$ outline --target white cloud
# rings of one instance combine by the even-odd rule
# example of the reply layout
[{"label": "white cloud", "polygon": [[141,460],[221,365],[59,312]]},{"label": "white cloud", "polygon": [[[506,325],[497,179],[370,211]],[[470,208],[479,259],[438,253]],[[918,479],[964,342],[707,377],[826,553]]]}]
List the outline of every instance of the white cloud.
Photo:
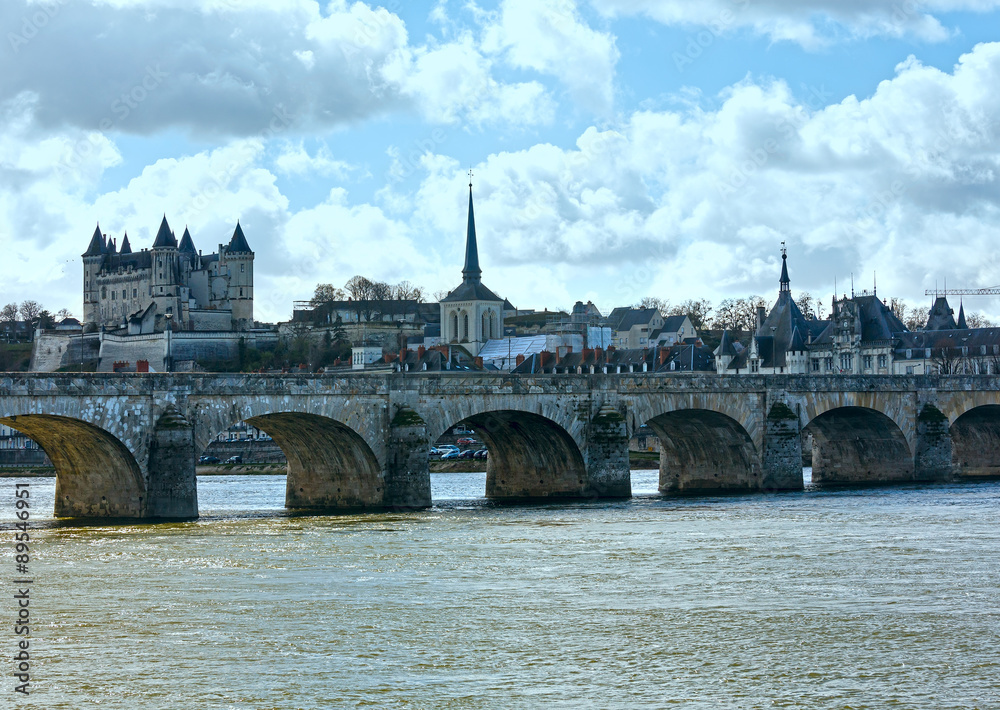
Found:
[{"label": "white cloud", "polygon": [[577,104],[598,115],[608,115],[613,107],[615,67],[620,55],[611,34],[597,31],[588,26],[578,12],[575,0],[555,0],[543,3],[532,0],[503,0],[496,19],[485,27],[483,45],[486,52],[502,53],[508,63],[516,67],[554,76],[564,84]]},{"label": "white cloud", "polygon": [[924,41],[935,42],[947,39],[953,32],[944,26],[935,14],[962,11],[986,12],[1000,7],[1000,0],[852,0],[703,0],[696,2],[681,0],[589,0],[597,10],[609,16],[643,15],[667,25],[686,25],[706,27],[719,36],[745,27],[776,41],[791,41],[808,48],[815,48],[844,38],[895,37],[911,36]]},{"label": "white cloud", "polygon": [[301,141],[296,145],[286,144],[281,153],[274,161],[275,166],[280,173],[291,176],[301,176],[316,175],[343,178],[352,170],[352,166],[347,162],[335,159],[327,146],[321,146],[314,155],[310,155]]}]

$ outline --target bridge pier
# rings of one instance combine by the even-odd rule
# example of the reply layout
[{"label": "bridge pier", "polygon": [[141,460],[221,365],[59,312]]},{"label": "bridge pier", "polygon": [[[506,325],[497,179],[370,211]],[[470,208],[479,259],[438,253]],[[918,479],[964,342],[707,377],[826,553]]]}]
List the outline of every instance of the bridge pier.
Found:
[{"label": "bridge pier", "polygon": [[198,517],[197,484],[195,468],[196,452],[193,427],[176,408],[170,407],[158,420],[150,441],[147,474],[147,498],[142,518],[191,519]]},{"label": "bridge pier", "polygon": [[429,468],[429,441],[424,421],[411,408],[400,408],[390,425],[387,443],[384,506],[395,509],[416,509],[430,507],[432,503]]},{"label": "bridge pier", "polygon": [[913,478],[919,481],[948,481],[953,475],[953,443],[948,418],[933,405],[928,403],[923,406],[916,419],[916,434]]},{"label": "bridge pier", "polygon": [[619,412],[609,405],[604,405],[591,421],[588,433],[586,458],[587,468],[588,495],[597,498],[629,498],[632,494],[631,486],[629,452],[629,438],[625,419]]},{"label": "bridge pier", "polygon": [[764,443],[762,459],[763,478],[762,487],[764,491],[803,490],[801,430],[799,415],[785,404],[777,401],[771,408],[765,420]]}]

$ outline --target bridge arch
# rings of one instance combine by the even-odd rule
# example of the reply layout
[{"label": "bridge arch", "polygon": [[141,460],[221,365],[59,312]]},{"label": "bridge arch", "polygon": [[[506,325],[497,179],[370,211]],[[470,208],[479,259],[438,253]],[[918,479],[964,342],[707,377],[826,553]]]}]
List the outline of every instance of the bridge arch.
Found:
[{"label": "bridge arch", "polygon": [[952,443],[952,473],[958,477],[979,478],[1000,476],[1000,404],[980,404],[967,410],[955,418],[950,428]]},{"label": "bridge arch", "polygon": [[731,416],[711,409],[692,408],[674,410],[652,417],[644,422],[658,435],[660,444],[660,464],[659,491],[665,494],[752,491],[761,489],[761,469],[758,451],[750,435],[742,424]]},{"label": "bridge arch", "polygon": [[[197,451],[204,451],[212,440],[235,424],[244,421],[268,434],[285,455],[287,463],[285,507],[289,509],[321,511],[342,511],[381,508],[384,503],[385,491],[383,462],[364,436],[352,426],[333,415],[329,408],[304,406],[300,409],[267,407],[258,402],[234,403],[228,409],[200,414],[210,420],[197,437]],[[351,410],[336,412],[346,419],[351,419]]]},{"label": "bridge arch", "polygon": [[29,414],[0,418],[0,422],[23,433],[38,443],[50,458],[56,470],[55,501],[55,516],[60,517],[101,518],[137,518],[143,516],[146,502],[146,488],[143,474],[133,454],[121,440],[103,428],[77,418],[45,414]]},{"label": "bridge arch", "polygon": [[817,485],[848,485],[907,482],[914,480],[914,460],[910,445],[901,428],[893,418],[880,410],[859,406],[840,406],[827,408],[809,420],[803,431],[812,436],[812,482]]},{"label": "bridge arch", "polygon": [[481,411],[448,423],[443,429],[438,423],[434,431],[440,430],[438,436],[457,424],[468,424],[481,437],[488,451],[486,493],[487,498],[500,502],[517,502],[587,497],[589,493],[587,467],[581,448],[569,431],[553,419],[535,412],[511,409],[498,409]]}]

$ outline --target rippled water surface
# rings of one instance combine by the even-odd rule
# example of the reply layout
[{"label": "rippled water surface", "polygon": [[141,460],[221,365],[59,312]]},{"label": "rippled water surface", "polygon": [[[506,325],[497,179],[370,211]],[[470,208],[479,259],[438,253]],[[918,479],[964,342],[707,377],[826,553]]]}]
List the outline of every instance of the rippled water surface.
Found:
[{"label": "rippled water surface", "polygon": [[[53,481],[31,479],[35,507],[33,615],[37,685],[27,706],[43,708],[636,708],[1000,708],[1000,484],[909,487],[715,498],[661,499],[655,496],[656,472],[636,471],[633,501],[499,508],[482,501],[486,474],[436,474],[434,480],[435,509],[416,513],[294,518],[282,514],[283,476],[199,478],[200,521],[181,524],[81,527],[51,523]],[[13,480],[0,480],[0,514],[10,528]],[[3,655],[13,653],[13,635],[5,623]],[[4,703],[11,697],[12,680],[5,674]]]}]

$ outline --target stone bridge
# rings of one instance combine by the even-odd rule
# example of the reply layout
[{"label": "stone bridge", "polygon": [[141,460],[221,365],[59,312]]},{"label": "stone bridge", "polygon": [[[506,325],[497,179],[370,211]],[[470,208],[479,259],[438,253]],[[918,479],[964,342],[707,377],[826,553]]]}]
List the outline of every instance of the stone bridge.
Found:
[{"label": "stone bridge", "polygon": [[986,376],[904,377],[667,375],[647,373],[525,376],[440,373],[358,375],[137,374],[8,374],[0,379],[0,421],[27,434],[43,447],[57,468],[55,515],[69,517],[176,519],[197,517],[196,458],[219,433],[244,420],[270,434],[288,457],[286,503],[288,509],[328,511],[426,507],[431,504],[428,449],[439,436],[460,422],[472,426],[488,447],[487,496],[501,502],[630,497],[628,439],[639,426],[649,425],[660,437],[660,491],[665,494],[772,491],[802,489],[802,441],[812,442],[813,481],[821,485],[880,484],[1000,475],[1000,378]]}]

